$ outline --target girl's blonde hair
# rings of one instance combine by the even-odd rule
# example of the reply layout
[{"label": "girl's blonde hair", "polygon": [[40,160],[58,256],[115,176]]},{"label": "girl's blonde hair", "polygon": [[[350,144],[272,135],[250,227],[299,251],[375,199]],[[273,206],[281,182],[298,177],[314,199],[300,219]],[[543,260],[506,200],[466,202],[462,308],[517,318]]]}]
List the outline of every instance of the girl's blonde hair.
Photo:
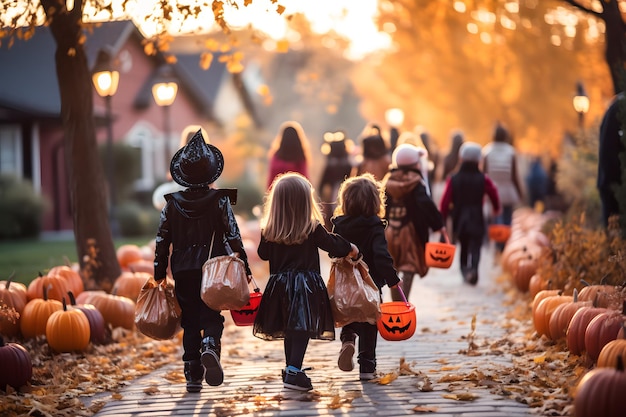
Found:
[{"label": "girl's blonde hair", "polygon": [[350,216],[362,216],[366,217],[377,216],[383,218],[385,211],[385,194],[384,189],[381,183],[377,181],[373,175],[369,173],[364,174],[346,179],[341,185],[338,194],[338,204],[334,212],[335,216],[345,215]]},{"label": "girl's blonde hair", "polygon": [[263,216],[260,221],[263,236],[267,241],[290,245],[303,243],[319,224],[324,222],[323,216],[317,202],[315,192],[309,180],[299,173],[289,172],[277,176],[271,186],[265,202]]}]

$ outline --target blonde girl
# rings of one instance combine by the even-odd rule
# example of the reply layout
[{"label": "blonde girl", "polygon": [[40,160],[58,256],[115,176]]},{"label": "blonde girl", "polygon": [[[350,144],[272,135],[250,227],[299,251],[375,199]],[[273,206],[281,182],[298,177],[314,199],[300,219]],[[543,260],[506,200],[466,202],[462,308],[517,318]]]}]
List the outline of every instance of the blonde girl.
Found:
[{"label": "blonde girl", "polygon": [[334,340],[335,336],[334,322],[326,288],[320,272],[319,248],[325,251],[332,257],[358,256],[358,248],[340,236],[329,232],[323,227],[323,217],[313,188],[308,180],[301,174],[290,172],[278,176],[272,184],[264,205],[264,212],[261,222],[261,240],[257,249],[260,258],[269,262],[270,274],[253,328],[253,335],[265,340],[284,340],[285,366],[283,373],[284,388],[307,391],[313,388],[310,380],[302,366],[309,339]]}]

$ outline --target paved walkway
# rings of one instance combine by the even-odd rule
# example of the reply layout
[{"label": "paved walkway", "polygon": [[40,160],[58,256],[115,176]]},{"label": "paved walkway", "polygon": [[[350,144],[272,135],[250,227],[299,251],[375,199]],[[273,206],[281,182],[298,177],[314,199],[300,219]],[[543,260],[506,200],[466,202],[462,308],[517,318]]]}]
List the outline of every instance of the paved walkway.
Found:
[{"label": "paved walkway", "polygon": [[[511,367],[511,358],[493,346],[505,335],[501,323],[507,307],[503,305],[503,295],[495,281],[500,269],[494,266],[491,247],[484,247],[479,284],[474,287],[462,283],[456,261],[449,270],[432,269],[426,278],[414,282],[409,301],[416,305],[418,324],[416,334],[407,341],[389,342],[379,337],[378,360],[379,382],[359,382],[358,377],[358,364],[352,372],[340,372],[336,363],[340,345],[338,338],[333,342],[311,341],[303,366],[314,368],[307,372],[315,389],[309,393],[300,393],[283,388],[280,375],[284,363],[282,342],[266,342],[252,336],[250,327],[235,327],[227,312],[227,325],[222,339],[225,380],[221,387],[204,386],[200,394],[186,394],[181,362],[174,363],[138,380],[122,392],[119,399],[108,403],[96,416],[101,417],[120,416],[213,416],[397,416],[426,414],[440,416],[503,416],[512,417],[532,415],[530,408],[508,397],[494,393],[506,391],[515,382],[506,375]],[[475,330],[472,335],[472,319],[475,315]],[[390,301],[389,293],[385,291],[383,299]]]}]

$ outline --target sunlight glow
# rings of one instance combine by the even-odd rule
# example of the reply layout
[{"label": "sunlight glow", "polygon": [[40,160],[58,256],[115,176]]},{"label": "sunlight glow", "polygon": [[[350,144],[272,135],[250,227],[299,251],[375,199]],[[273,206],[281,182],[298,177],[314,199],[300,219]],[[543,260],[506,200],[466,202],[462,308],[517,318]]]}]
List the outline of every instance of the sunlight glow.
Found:
[{"label": "sunlight glow", "polygon": [[501,16],[500,19],[500,23],[502,26],[503,27],[510,30],[515,30],[516,28],[516,23],[512,20],[509,18],[505,16]]},{"label": "sunlight glow", "polygon": [[460,13],[465,13],[467,9],[467,8],[464,2],[462,1],[455,1],[453,5],[453,6],[455,10],[456,11]]},{"label": "sunlight glow", "polygon": [[[379,32],[374,20],[377,13],[377,0],[318,0],[314,1],[290,0],[279,0],[279,4],[286,8],[282,16],[276,12],[277,5],[270,0],[255,0],[248,6],[241,6],[237,9],[224,4],[224,15],[230,26],[237,30],[251,26],[277,41],[280,40],[293,39],[285,17],[302,12],[311,23],[312,30],[320,35],[332,31],[350,40],[348,58],[357,59],[373,51],[389,48],[392,43],[388,31]],[[145,17],[152,15],[156,8],[154,0],[128,0],[126,16],[131,16],[147,37],[158,33],[159,28]],[[173,19],[167,28],[172,33],[177,32],[184,33],[217,30],[211,10],[207,10],[183,25],[180,20]],[[120,10],[114,7],[116,18],[122,17]],[[119,0],[113,2],[119,6]],[[209,27],[206,22],[212,22]]]}]

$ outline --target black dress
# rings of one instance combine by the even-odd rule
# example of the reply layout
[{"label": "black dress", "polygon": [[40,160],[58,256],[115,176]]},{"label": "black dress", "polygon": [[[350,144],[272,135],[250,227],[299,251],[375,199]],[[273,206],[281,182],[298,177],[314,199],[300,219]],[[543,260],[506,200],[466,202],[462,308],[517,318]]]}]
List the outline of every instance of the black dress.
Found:
[{"label": "black dress", "polygon": [[332,314],[326,286],[320,274],[319,248],[329,253],[330,257],[346,257],[351,251],[350,242],[338,235],[328,232],[320,223],[302,244],[288,245],[269,242],[262,237],[257,251],[261,259],[269,261],[270,277],[263,294],[252,332],[256,337],[266,340],[284,339],[286,332],[302,332],[312,339],[335,340],[334,320]]}]

